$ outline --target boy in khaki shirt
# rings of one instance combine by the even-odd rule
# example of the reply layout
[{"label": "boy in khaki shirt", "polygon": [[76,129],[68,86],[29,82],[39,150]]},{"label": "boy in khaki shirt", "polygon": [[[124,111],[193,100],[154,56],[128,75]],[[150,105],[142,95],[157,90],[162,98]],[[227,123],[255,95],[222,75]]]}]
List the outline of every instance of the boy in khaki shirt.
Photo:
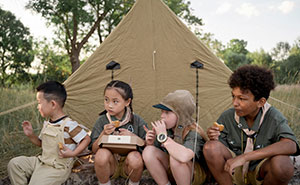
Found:
[{"label": "boy in khaki shirt", "polygon": [[32,126],[30,122],[24,121],[22,125],[25,134],[30,140],[34,144],[42,148],[42,155],[36,157],[34,156],[30,157],[22,156],[11,159],[8,165],[8,172],[11,183],[14,185],[28,184],[33,185],[40,185],[61,184],[66,181],[70,174],[73,164],[73,158],[84,150],[88,145],[90,141],[90,138],[85,131],[81,128],[77,122],[73,121],[64,114],[63,107],[67,96],[66,91],[63,85],[54,81],[50,81],[40,85],[37,89],[37,93],[38,109],[42,117],[49,118],[49,121],[45,121],[44,125],[39,137],[34,134]]}]

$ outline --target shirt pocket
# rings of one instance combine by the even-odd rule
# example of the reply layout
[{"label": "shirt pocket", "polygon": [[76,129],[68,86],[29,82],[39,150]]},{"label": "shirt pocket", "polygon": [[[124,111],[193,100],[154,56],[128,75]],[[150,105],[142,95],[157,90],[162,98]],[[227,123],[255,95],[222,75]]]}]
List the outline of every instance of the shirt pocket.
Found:
[{"label": "shirt pocket", "polygon": [[57,131],[56,131],[52,129],[45,129],[43,133],[44,134],[48,136],[55,137],[58,135]]},{"label": "shirt pocket", "polygon": [[276,142],[274,138],[275,137],[271,137],[273,136],[267,133],[265,134],[258,134],[257,138],[256,139],[255,146],[255,150],[263,148],[270,145],[275,142]]}]

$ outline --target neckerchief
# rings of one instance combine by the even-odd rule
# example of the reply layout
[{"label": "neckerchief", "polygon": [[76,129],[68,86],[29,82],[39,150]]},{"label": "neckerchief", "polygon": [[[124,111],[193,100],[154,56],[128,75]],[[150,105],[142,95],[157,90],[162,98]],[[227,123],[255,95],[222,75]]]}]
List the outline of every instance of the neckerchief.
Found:
[{"label": "neckerchief", "polygon": [[[129,107],[126,107],[126,115],[123,121],[120,122],[119,127],[122,126],[126,124],[130,121],[131,117],[131,111]],[[106,116],[110,123],[112,123],[111,117],[108,112],[107,114],[106,112]]]},{"label": "neckerchief", "polygon": [[[242,129],[247,136],[248,136],[247,139],[246,147],[244,151],[244,153],[247,153],[253,151],[254,144],[254,140],[253,136],[256,132],[247,128],[243,129]],[[259,129],[264,119],[264,117],[266,113],[271,106],[270,104],[266,102],[264,106],[262,108],[262,115],[260,120],[258,129]],[[243,165],[243,177],[248,171],[249,165],[249,161]],[[235,113],[235,121],[239,124],[240,117]]]}]

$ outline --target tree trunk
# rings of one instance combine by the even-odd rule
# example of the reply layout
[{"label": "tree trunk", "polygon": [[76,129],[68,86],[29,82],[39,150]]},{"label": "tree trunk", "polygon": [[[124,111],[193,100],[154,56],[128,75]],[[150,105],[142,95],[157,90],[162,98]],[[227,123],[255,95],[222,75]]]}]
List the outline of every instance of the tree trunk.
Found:
[{"label": "tree trunk", "polygon": [[80,67],[80,63],[79,59],[80,49],[78,49],[72,48],[72,51],[70,55],[70,59],[72,67],[72,73],[73,73]]}]

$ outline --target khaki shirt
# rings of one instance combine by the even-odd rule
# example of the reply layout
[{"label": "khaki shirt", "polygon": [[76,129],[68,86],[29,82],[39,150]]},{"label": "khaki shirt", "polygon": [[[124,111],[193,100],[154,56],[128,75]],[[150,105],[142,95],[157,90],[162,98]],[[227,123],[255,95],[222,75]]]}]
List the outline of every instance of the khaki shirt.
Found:
[{"label": "khaki shirt", "polygon": [[[219,124],[223,124],[225,128],[224,129],[219,137],[220,141],[237,155],[242,154],[246,147],[247,135],[241,129],[247,128],[253,130],[257,132],[256,136],[254,136],[254,150],[266,147],[278,141],[282,138],[287,138],[293,140],[297,145],[297,151],[294,155],[300,155],[299,145],[295,136],[293,132],[289,126],[286,118],[274,107],[270,107],[265,116],[259,129],[259,122],[262,115],[262,111],[259,112],[252,127],[253,128],[249,128],[244,117],[240,117],[240,123],[237,123],[234,118],[234,114],[235,112],[234,108],[229,109],[222,114],[217,121]],[[261,160],[255,161],[250,161],[249,171],[253,171],[257,165]]]}]

